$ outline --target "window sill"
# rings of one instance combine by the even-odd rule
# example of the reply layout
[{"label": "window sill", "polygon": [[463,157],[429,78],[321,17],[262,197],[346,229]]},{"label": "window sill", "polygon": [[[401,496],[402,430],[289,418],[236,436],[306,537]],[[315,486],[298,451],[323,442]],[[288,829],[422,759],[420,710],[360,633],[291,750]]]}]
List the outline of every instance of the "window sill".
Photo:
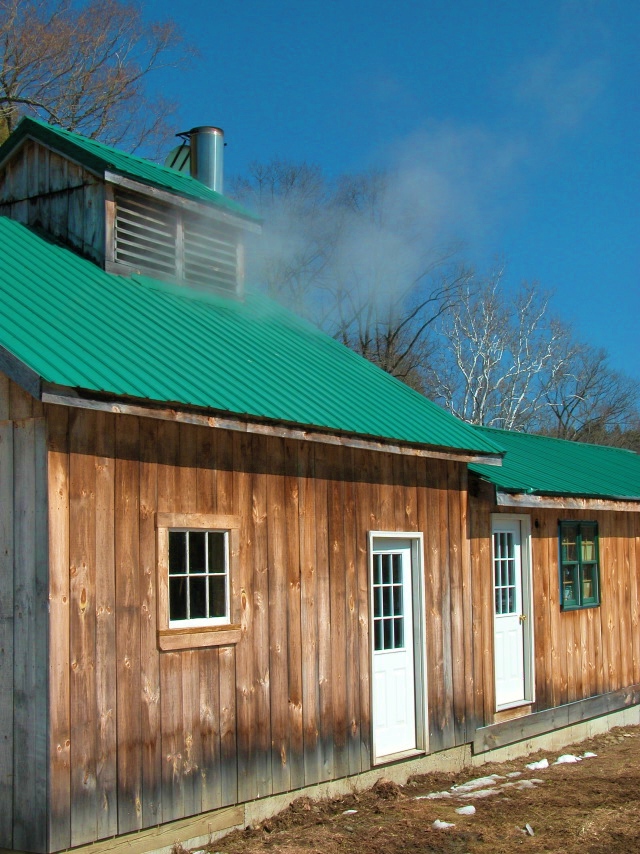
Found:
[{"label": "window sill", "polygon": [[207,648],[233,645],[239,642],[241,635],[241,629],[239,625],[228,625],[226,626],[200,627],[187,629],[170,629],[158,631],[158,646],[161,651],[178,651],[199,648]]}]

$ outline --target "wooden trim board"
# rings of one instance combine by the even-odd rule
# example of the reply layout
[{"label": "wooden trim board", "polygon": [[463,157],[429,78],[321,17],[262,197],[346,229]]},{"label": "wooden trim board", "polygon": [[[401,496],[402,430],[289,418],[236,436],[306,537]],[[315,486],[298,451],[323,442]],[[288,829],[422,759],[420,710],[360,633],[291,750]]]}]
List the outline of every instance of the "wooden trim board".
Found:
[{"label": "wooden trim board", "polygon": [[482,753],[585,721],[640,704],[640,683],[627,688],[559,706],[507,721],[476,729],[473,744],[473,754]]}]

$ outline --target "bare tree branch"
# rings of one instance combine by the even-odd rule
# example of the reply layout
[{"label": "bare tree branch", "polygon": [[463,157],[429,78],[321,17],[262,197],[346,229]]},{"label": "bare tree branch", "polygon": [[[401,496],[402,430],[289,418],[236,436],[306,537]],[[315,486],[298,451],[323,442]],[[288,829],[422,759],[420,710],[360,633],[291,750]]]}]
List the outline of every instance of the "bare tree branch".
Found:
[{"label": "bare tree branch", "polygon": [[159,141],[168,136],[167,120],[174,108],[167,102],[154,96],[152,103],[146,92],[147,77],[156,69],[183,64],[188,55],[174,22],[146,23],[137,4],[117,0],[91,0],[79,9],[66,0],[0,0],[0,133],[10,133],[23,113],[39,116],[52,123],[114,145],[119,144],[134,149],[144,142]]}]

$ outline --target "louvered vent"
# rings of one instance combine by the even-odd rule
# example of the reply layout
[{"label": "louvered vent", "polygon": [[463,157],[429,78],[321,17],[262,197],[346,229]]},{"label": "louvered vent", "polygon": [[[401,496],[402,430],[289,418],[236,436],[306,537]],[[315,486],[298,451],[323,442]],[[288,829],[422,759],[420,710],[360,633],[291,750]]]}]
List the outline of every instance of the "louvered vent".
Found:
[{"label": "louvered vent", "polygon": [[115,236],[115,262],[123,263],[146,271],[172,276],[176,276],[176,248],[177,218],[171,208],[157,205],[141,197],[136,197],[126,194],[118,194],[116,201]]},{"label": "louvered vent", "polygon": [[237,235],[234,230],[220,223],[195,216],[189,212],[158,203],[140,196],[119,192],[116,197],[114,261],[132,267],[137,270],[166,278],[181,280],[200,287],[213,287],[236,293],[237,288]]},{"label": "louvered vent", "polygon": [[214,284],[218,287],[235,292],[237,280],[237,256],[236,241],[233,230],[219,226],[213,229],[207,222],[197,218],[193,218],[185,216],[183,221],[184,269],[184,276],[187,281],[200,285]]}]

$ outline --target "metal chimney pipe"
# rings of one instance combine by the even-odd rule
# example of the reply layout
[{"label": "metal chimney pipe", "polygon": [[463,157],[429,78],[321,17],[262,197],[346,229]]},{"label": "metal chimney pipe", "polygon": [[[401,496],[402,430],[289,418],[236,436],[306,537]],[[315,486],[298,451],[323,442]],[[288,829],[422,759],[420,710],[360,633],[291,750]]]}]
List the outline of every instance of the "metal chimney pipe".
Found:
[{"label": "metal chimney pipe", "polygon": [[210,126],[202,126],[191,129],[188,133],[190,140],[190,165],[191,175],[211,189],[223,193],[223,163],[224,133],[221,128]]}]

